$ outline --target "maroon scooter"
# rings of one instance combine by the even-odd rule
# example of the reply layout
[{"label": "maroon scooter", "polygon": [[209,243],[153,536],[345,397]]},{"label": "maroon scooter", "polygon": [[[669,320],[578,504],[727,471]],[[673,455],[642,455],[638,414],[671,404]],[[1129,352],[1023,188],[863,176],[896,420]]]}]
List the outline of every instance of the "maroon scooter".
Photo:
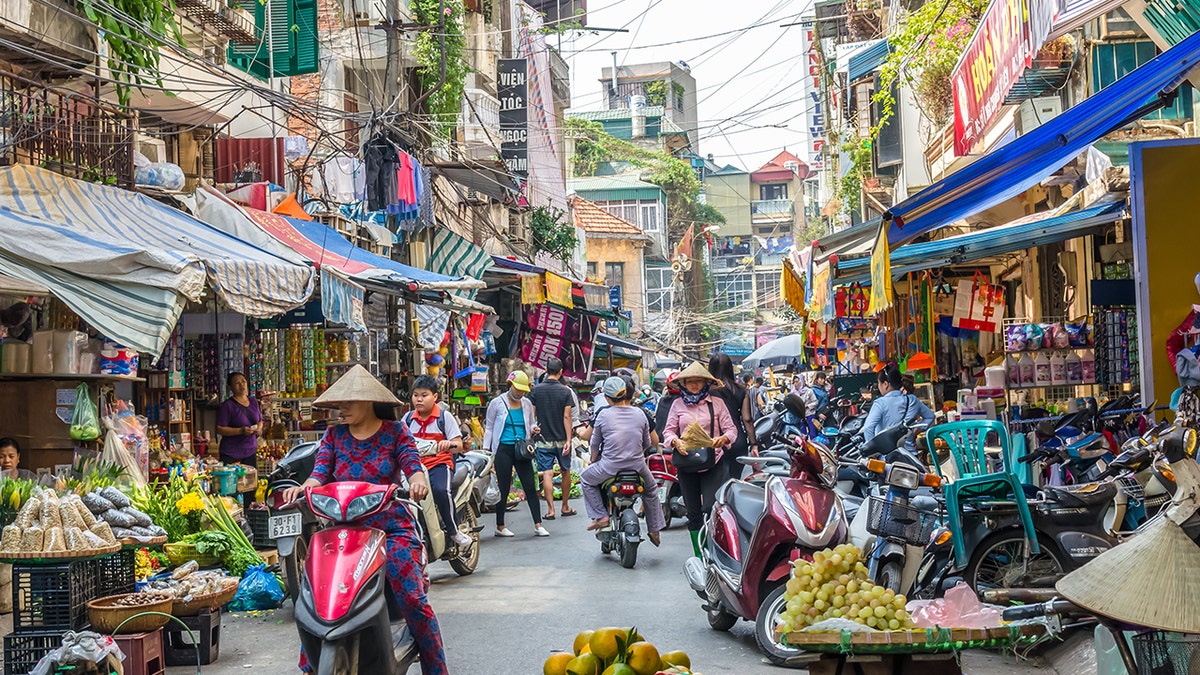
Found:
[{"label": "maroon scooter", "polygon": [[825,446],[793,434],[772,449],[771,456],[785,449],[791,464],[777,456],[738,458],[742,463],[754,466],[782,465],[790,469],[787,478],[768,474],[761,485],[731,479],[718,490],[712,511],[707,520],[701,558],[689,558],[685,563],[685,574],[691,587],[702,598],[711,628],[726,632],[741,619],[754,621],[756,642],[770,661],[778,665],[790,665],[802,652],[777,641],[774,629],[785,608],[784,591],[796,560],[811,560],[813,553],[845,543],[849,529],[836,487],[837,461]]}]

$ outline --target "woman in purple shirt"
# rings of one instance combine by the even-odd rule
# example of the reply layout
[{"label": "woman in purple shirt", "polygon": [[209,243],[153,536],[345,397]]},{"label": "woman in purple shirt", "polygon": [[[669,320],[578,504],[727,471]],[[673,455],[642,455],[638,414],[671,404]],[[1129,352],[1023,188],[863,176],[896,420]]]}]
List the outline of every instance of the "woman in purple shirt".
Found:
[{"label": "woman in purple shirt", "polygon": [[257,400],[248,394],[249,385],[246,377],[241,373],[234,372],[228,376],[227,384],[232,394],[220,407],[217,414],[217,431],[220,435],[219,456],[221,461],[226,464],[243,464],[252,467],[256,465],[256,455],[259,435],[262,428],[262,414]]}]

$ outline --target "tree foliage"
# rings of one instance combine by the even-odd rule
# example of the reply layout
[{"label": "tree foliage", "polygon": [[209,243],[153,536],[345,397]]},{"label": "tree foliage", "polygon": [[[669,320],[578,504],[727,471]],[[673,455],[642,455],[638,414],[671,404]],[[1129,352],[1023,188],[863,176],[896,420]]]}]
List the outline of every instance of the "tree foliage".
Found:
[{"label": "tree foliage", "polygon": [[444,83],[429,97],[426,103],[430,120],[430,130],[436,137],[447,138],[457,126],[459,115],[462,109],[465,78],[471,69],[465,57],[466,44],[463,26],[464,6],[462,2],[444,2],[444,9],[439,14],[439,0],[412,0],[411,9],[418,24],[441,29],[421,31],[417,34],[415,48],[419,81],[422,91],[431,91],[441,79],[443,34],[444,38],[446,71]]},{"label": "tree foliage", "polygon": [[533,246],[536,251],[544,252],[565,264],[569,264],[579,243],[575,231],[574,225],[565,218],[565,212],[557,207],[540,206],[531,210],[529,219]]}]

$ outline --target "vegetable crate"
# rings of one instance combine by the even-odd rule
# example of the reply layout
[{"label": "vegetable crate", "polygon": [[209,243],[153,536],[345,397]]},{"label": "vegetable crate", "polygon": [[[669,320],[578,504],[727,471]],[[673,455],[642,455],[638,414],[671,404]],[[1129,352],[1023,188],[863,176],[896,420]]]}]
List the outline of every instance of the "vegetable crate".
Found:
[{"label": "vegetable crate", "polygon": [[98,596],[95,560],[74,560],[69,562],[52,564],[13,564],[13,578],[14,632],[54,630],[61,632],[84,628],[88,625],[87,603]]},{"label": "vegetable crate", "polygon": [[136,592],[135,565],[136,550],[132,548],[127,548],[112,554],[98,558],[93,561],[96,574],[97,597],[104,597],[121,594]]},{"label": "vegetable crate", "polygon": [[275,542],[269,536],[269,527],[270,511],[266,508],[254,508],[253,504],[246,512],[246,517],[252,531],[252,543],[256,549],[267,549],[275,547]]},{"label": "vegetable crate", "polygon": [[49,652],[62,645],[62,631],[53,631],[23,632],[15,632],[4,636],[4,675],[26,675],[32,671],[40,660]]},{"label": "vegetable crate", "polygon": [[126,657],[123,663],[125,675],[162,675],[165,671],[165,663],[163,645],[163,632],[161,628],[154,632],[112,636]]},{"label": "vegetable crate", "polygon": [[213,611],[205,609],[195,616],[183,617],[179,619],[187,626],[187,630],[181,628],[173,621],[163,628],[163,647],[165,662],[168,667],[197,665],[197,654],[199,654],[199,665],[209,665],[218,659],[219,655],[221,621],[222,613],[220,609]]}]

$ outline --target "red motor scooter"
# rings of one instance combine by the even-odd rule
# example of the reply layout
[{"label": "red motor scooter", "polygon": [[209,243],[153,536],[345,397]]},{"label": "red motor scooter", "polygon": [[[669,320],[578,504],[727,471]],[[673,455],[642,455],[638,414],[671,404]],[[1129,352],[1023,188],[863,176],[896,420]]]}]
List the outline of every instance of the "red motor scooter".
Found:
[{"label": "red motor scooter", "polygon": [[[706,522],[702,558],[689,558],[685,563],[685,574],[691,587],[701,597],[712,629],[727,631],[741,619],[755,621],[755,639],[769,660],[778,665],[790,665],[802,652],[777,641],[774,629],[785,608],[784,591],[796,560],[812,560],[812,553],[845,543],[849,530],[836,486],[837,460],[824,446],[796,435],[784,436],[770,454],[785,449],[791,460],[787,478],[768,473],[762,485],[730,480],[717,491],[714,507]],[[738,458],[750,466],[788,465],[787,461],[775,456]],[[798,398],[784,403],[793,412],[803,412],[803,404]]]},{"label": "red motor scooter", "polygon": [[312,535],[295,607],[295,616],[300,640],[316,675],[371,673],[403,675],[418,657],[415,643],[405,623],[394,619],[399,613],[388,584],[386,565],[386,534],[381,530],[355,524],[392,506],[398,499],[412,512],[418,507],[406,499],[407,493],[396,486],[347,481],[307,489],[305,499],[295,502],[329,524]]},{"label": "red motor scooter", "polygon": [[674,518],[682,518],[686,516],[686,507],[683,501],[681,488],[678,483],[677,471],[674,466],[669,453],[665,453],[660,450],[654,454],[649,455],[646,459],[648,467],[656,480],[659,493],[659,500],[662,505],[664,513],[665,526],[669,528]]}]

